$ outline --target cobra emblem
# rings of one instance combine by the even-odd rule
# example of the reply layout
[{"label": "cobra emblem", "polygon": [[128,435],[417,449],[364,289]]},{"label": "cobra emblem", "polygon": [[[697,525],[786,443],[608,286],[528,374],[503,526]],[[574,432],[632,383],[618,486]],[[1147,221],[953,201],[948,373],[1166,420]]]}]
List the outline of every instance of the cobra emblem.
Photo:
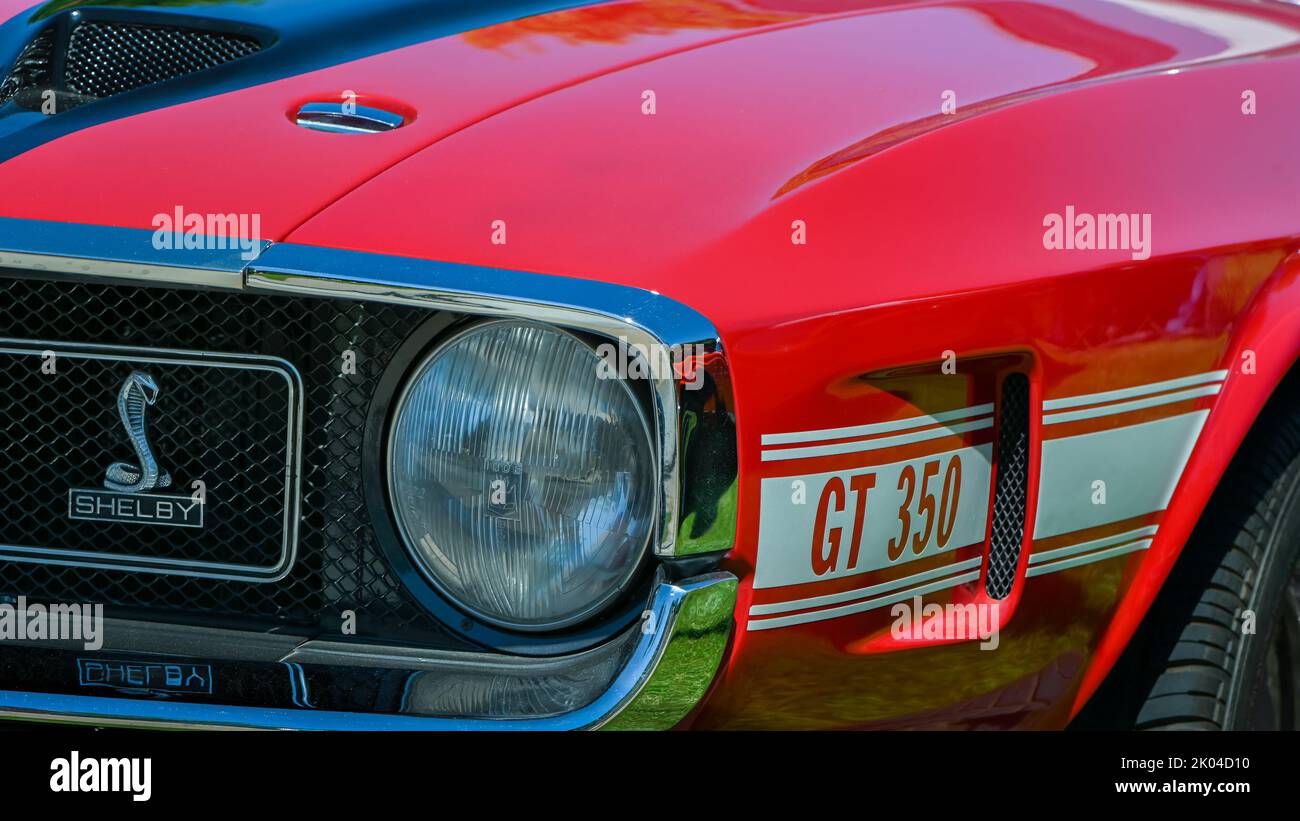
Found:
[{"label": "cobra emblem", "polygon": [[148,442],[145,419],[147,407],[156,403],[160,390],[155,380],[147,373],[135,371],[127,378],[118,395],[117,407],[120,417],[138,457],[139,465],[134,465],[122,462],[112,463],[107,470],[104,485],[109,490],[127,493],[146,493],[157,488],[169,488],[172,480],[170,474],[160,469]]}]

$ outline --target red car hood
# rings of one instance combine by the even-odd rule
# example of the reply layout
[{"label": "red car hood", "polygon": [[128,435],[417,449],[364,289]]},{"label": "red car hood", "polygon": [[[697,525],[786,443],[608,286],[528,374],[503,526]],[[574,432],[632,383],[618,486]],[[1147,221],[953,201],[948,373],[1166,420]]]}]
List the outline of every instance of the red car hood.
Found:
[{"label": "red car hood", "polygon": [[[1012,136],[1025,123],[1054,116],[1045,100],[1135,74],[1158,79],[1204,64],[1293,51],[1300,37],[1292,10],[1252,3],[1145,0],[1063,0],[884,3],[820,0],[633,0],[528,16],[85,127],[33,146],[0,164],[0,216],[149,228],[160,212],[259,214],[260,238],[611,280],[663,291],[704,311],[722,326],[750,284],[783,285],[750,322],[834,309],[834,301],[801,286],[784,257],[801,223],[807,233],[805,265],[864,274],[866,260],[844,258],[859,242],[831,242],[825,231],[845,231],[844,209],[858,209],[857,227],[879,252],[872,267],[908,273],[882,278],[854,304],[942,292],[961,258],[975,244],[1000,238],[962,234],[973,208],[996,208],[1004,192],[971,165],[1006,169],[1033,158]],[[414,113],[409,124],[391,133],[363,136],[326,134],[296,127],[290,117],[304,101],[339,99],[349,89],[367,101]],[[1147,129],[1099,110],[1075,130]],[[942,244],[915,227],[917,220],[953,228]],[[984,188],[953,199],[946,181],[959,178]],[[17,14],[21,2],[0,2],[0,13]],[[961,159],[964,168],[944,169],[944,156]],[[987,273],[966,284],[995,285]]]}]

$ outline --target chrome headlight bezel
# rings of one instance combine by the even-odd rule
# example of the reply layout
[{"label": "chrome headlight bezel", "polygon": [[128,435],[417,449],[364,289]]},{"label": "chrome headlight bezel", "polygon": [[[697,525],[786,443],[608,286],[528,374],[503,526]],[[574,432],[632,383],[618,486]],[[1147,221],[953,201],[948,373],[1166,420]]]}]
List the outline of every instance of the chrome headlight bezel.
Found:
[{"label": "chrome headlight bezel", "polygon": [[[651,424],[642,400],[627,379],[598,377],[599,358],[592,340],[555,325],[526,319],[488,319],[465,323],[438,340],[414,363],[392,407],[385,453],[389,497],[398,534],[419,572],[446,598],[477,620],[504,630],[526,633],[557,632],[593,619],[627,592],[646,563],[654,533],[653,523],[659,507],[658,476]],[[408,478],[402,475],[403,459],[398,438],[403,435],[404,417],[432,372],[446,357],[457,355],[456,346],[472,342],[472,338],[496,332],[510,333],[514,329],[537,332],[558,340],[562,350],[591,352],[592,379],[615,384],[613,401],[631,414],[624,421],[624,432],[632,441],[643,470],[648,469],[641,479],[637,494],[646,533],[631,542],[624,540],[618,551],[622,558],[608,579],[601,579],[562,616],[538,621],[513,620],[500,613],[489,612],[482,601],[473,601],[486,585],[475,577],[453,589],[457,585],[441,574],[435,562],[417,544],[408,519],[417,512],[405,507],[399,488]],[[565,373],[552,388],[563,391],[571,389],[573,375],[581,382],[582,375]],[[539,538],[546,542],[546,534],[522,526],[518,530],[525,543]],[[454,535],[435,552],[463,553],[464,539],[456,550]],[[532,580],[533,585],[555,577],[548,566],[541,577]],[[514,357],[507,349],[506,360]],[[598,564],[586,565],[594,570]]]},{"label": "chrome headlight bezel", "polygon": [[[432,312],[428,321],[405,341],[388,363],[374,395],[366,427],[365,460],[362,466],[366,501],[375,523],[375,531],[384,559],[405,590],[450,631],[495,650],[526,656],[547,656],[576,652],[600,645],[624,631],[641,617],[649,591],[653,587],[655,559],[652,534],[639,562],[617,595],[584,621],[557,629],[536,631],[518,630],[483,618],[460,605],[449,593],[433,582],[413,554],[399,524],[391,488],[389,448],[399,402],[423,362],[433,351],[462,331],[492,319],[481,317]],[[653,416],[646,411],[643,385],[633,386],[643,421],[650,432],[652,457],[658,465]],[[582,330],[555,327],[594,346],[605,338],[586,334]],[[662,500],[656,492],[654,516],[659,517]]]},{"label": "chrome headlight bezel", "polygon": [[474,623],[436,594],[409,563],[390,517],[382,459],[388,411],[406,368],[437,332],[464,317],[525,317],[647,349],[671,352],[672,372],[650,381],[649,390],[662,493],[653,553],[672,578],[713,568],[734,545],[737,531],[738,444],[729,358],[714,324],[695,309],[657,291],[597,278],[574,277],[285,243],[275,246],[245,272],[247,288],[264,291],[384,302],[428,311],[429,329],[412,334],[386,367],[371,401],[362,467],[365,498],[388,569],[413,597],[452,632],[503,651],[527,655],[552,655],[584,649],[608,638],[640,614],[645,603],[631,599],[616,606],[628,616],[615,625],[613,617],[549,636],[525,636]]}]

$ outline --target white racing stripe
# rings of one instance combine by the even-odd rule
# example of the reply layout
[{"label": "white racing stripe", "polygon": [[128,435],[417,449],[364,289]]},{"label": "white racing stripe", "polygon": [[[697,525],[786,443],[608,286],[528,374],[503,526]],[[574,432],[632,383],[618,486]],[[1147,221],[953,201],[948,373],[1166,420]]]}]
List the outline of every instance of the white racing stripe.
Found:
[{"label": "white racing stripe", "polygon": [[927,427],[937,424],[992,414],[995,406],[991,403],[931,414],[875,423],[846,427],[772,434],[764,434],[761,438],[761,445],[792,444],[854,438]]},{"label": "white racing stripe", "polygon": [[1056,572],[1134,552],[1147,549],[1152,543],[1153,539],[1144,539],[1139,541],[1056,561],[1030,566],[1026,572],[1026,578]]},{"label": "white racing stripe", "polygon": [[[785,602],[753,605],[749,611],[748,631],[758,631],[842,617],[881,608],[916,596],[929,594],[978,580],[980,575],[981,556],[906,577],[850,591]],[[1147,549],[1152,543],[1158,526],[1152,525],[1123,533],[1030,555],[1025,578],[1032,577],[1065,570]],[[843,606],[771,618],[751,618],[830,605],[839,603]]]},{"label": "white racing stripe", "polygon": [[830,444],[804,447],[766,450],[762,451],[762,461],[778,461],[870,451],[941,438],[993,427],[993,417],[989,417],[954,425],[927,429],[912,433]]},{"label": "white racing stripe", "polygon": [[1158,528],[1157,524],[1103,538],[1031,554],[1028,563],[1032,565],[1050,561],[1114,545],[1138,540],[1144,537],[1151,537],[1155,535]]},{"label": "white racing stripe", "polygon": [[1087,530],[1166,509],[1210,411],[1202,410],[1122,427],[1047,440],[1042,443],[1037,512],[1034,524],[1034,539],[1042,539]]},{"label": "white racing stripe", "polygon": [[909,599],[915,596],[927,594],[957,586],[961,584],[977,580],[980,575],[980,570],[974,570],[888,595],[856,603],[828,609],[757,620],[750,619],[747,624],[747,631],[758,631],[830,619],[865,612]]},{"label": "white racing stripe", "polygon": [[1138,397],[1215,382],[1222,382],[1228,374],[1228,370],[1219,370],[1165,381],[1096,393],[1044,400],[1042,409],[1050,411],[1097,404]]},{"label": "white racing stripe", "polygon": [[[1210,412],[1199,410],[1154,420],[1042,441],[1033,536],[1036,540],[1076,533],[1165,510]],[[764,478],[754,589],[800,584],[875,570],[890,564],[882,550],[897,523],[880,510],[894,510],[902,503],[900,471],[908,461],[805,476]],[[995,406],[985,404],[931,414],[854,426],[762,435],[762,462],[774,462],[880,450],[993,428]],[[760,631],[854,615],[979,580],[983,556],[856,589],[750,606],[747,631]],[[1142,385],[1043,401],[1042,424],[1049,425],[1120,414],[1219,394],[1229,371],[1219,370]],[[1154,524],[1029,555],[1025,578],[1062,571],[1148,549],[1159,528]],[[861,530],[860,552],[852,568],[838,566],[832,557],[829,571],[811,569],[809,539],[823,524],[841,540]],[[962,457],[961,499],[987,498],[992,446],[984,443],[921,459]],[[986,505],[961,506],[952,542],[963,545],[983,535],[988,513]],[[863,472],[873,473],[876,483],[861,493],[868,510],[854,509],[855,493],[847,490]],[[833,478],[845,489],[828,501],[821,497]],[[813,526],[819,498],[828,511]]]},{"label": "white racing stripe", "polygon": [[1222,384],[1213,384],[1200,387],[1112,404],[1044,414],[1043,423],[1047,425],[1100,417],[1165,405],[1201,397],[1215,395],[1221,391]]},{"label": "white racing stripe", "polygon": [[983,560],[981,556],[969,559],[908,576],[857,589],[784,602],[753,605],[749,611],[750,616],[768,615],[854,601],[930,580],[959,571],[978,568]]}]

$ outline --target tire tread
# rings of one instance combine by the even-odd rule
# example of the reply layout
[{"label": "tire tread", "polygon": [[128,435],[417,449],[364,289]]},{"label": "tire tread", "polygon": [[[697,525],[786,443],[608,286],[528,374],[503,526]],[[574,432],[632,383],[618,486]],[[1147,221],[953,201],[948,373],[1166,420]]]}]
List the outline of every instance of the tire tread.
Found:
[{"label": "tire tread", "polygon": [[[1148,730],[1187,730],[1222,729],[1229,725],[1229,696],[1239,669],[1245,640],[1240,631],[1241,614],[1253,606],[1258,587],[1270,561],[1269,546],[1287,515],[1291,490],[1300,475],[1300,418],[1293,410],[1295,401],[1271,402],[1216,492],[1212,511],[1203,518],[1176,569],[1182,574],[1166,583],[1185,584],[1185,590],[1162,591],[1163,613],[1151,608],[1153,646],[1170,648],[1154,658],[1153,682],[1136,715],[1135,727]],[[1295,400],[1300,394],[1296,381],[1278,390],[1284,400]],[[1205,580],[1193,587],[1197,578]]]}]

